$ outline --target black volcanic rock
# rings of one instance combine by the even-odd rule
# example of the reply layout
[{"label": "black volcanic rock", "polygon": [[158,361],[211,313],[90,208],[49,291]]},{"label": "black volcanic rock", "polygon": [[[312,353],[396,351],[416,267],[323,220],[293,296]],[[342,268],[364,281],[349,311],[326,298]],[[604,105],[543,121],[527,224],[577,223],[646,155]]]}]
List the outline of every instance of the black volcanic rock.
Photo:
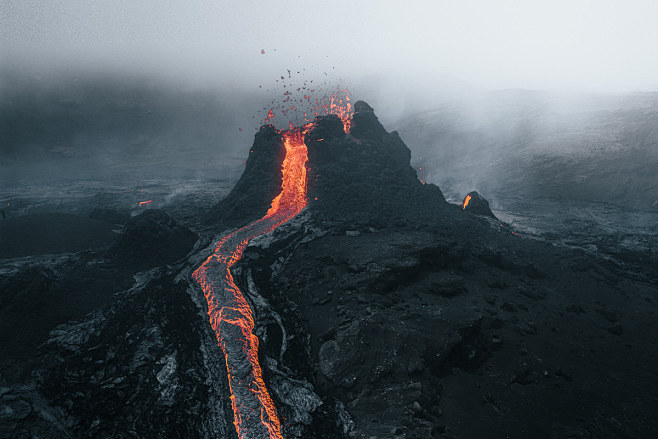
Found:
[{"label": "black volcanic rock", "polygon": [[354,113],[352,119],[352,126],[350,133],[353,137],[361,139],[370,139],[376,141],[378,137],[385,136],[387,133],[383,126],[382,126],[374,112],[374,110],[370,105],[363,101],[357,101],[354,106]]},{"label": "black volcanic rock", "polygon": [[220,221],[228,227],[235,227],[243,225],[250,220],[259,218],[267,212],[273,198],[281,191],[282,169],[282,163],[285,156],[285,147],[280,133],[271,125],[263,125],[255,136],[254,142],[247,160],[244,172],[228,196],[214,207],[206,218],[209,223]]},{"label": "black volcanic rock", "polygon": [[492,218],[496,218],[490,209],[488,201],[483,197],[476,191],[473,191],[466,195],[471,197],[467,205],[462,209],[466,212],[478,215],[488,216]]},{"label": "black volcanic rock", "polygon": [[[528,239],[478,215],[463,215],[461,206],[446,204],[437,186],[420,184],[409,164],[409,151],[395,133],[387,134],[368,105],[358,101],[351,134],[345,132],[337,116],[320,117],[305,139],[309,149],[309,209],[268,235],[252,241],[230,273],[253,307],[263,378],[281,418],[284,438],[480,438],[484,437],[545,438],[640,438],[656,436],[655,397],[658,387],[655,346],[657,281],[654,261],[628,251],[637,261],[638,272],[589,250],[556,246],[552,239]],[[208,255],[205,250],[165,267],[136,272],[184,255],[193,245],[193,234],[157,210],[132,218],[108,262],[104,252],[75,255],[66,263],[48,260],[8,278],[0,271],[0,333],[9,335],[0,346],[0,437],[41,437],[236,438],[224,358],[208,320],[206,298],[190,275]],[[263,214],[280,188],[281,135],[271,127],[261,129],[239,186],[214,211],[213,224],[240,225]],[[79,319],[53,329],[48,337],[44,335],[54,324]],[[35,332],[30,340],[13,334]]]},{"label": "black volcanic rock", "polygon": [[[435,220],[448,211],[448,204],[437,186],[430,184],[424,185],[418,179],[415,171],[410,165],[411,152],[396,132],[387,133],[372,109],[366,102],[357,101],[349,133],[345,133],[342,121],[335,115],[319,116],[315,119],[313,128],[306,134],[305,140],[308,150],[308,201],[317,217],[334,222],[351,222],[381,226],[402,222],[422,223]],[[281,190],[282,171],[281,166],[286,153],[281,134],[272,125],[265,125],[256,135],[243,174],[229,195],[212,209],[207,218],[208,222],[225,228],[238,227],[263,216],[274,198]]]},{"label": "black volcanic rock", "polygon": [[173,262],[185,256],[193,247],[197,239],[197,235],[184,226],[179,224],[161,210],[149,209],[133,218],[126,224],[123,232],[118,242],[110,251],[111,257],[120,264],[145,269]]},{"label": "black volcanic rock", "polygon": [[350,133],[345,135],[340,119],[334,115],[315,118],[315,128],[306,135],[309,161],[308,178],[308,193],[311,209],[321,217],[333,221],[343,222],[348,221],[378,225],[390,224],[399,221],[428,221],[444,212],[447,205],[439,188],[433,185],[422,185],[410,164],[411,152],[396,132],[387,133],[368,104],[359,100],[355,105]]},{"label": "black volcanic rock", "polygon": [[345,134],[344,127],[342,122],[338,116],[332,114],[325,116],[318,116],[315,120],[315,126],[307,135],[305,140],[307,144],[311,142],[332,141],[338,139],[345,139]]},{"label": "black volcanic rock", "polygon": [[21,431],[32,431],[33,437],[64,438],[108,438],[125,437],[128,430],[134,438],[180,438],[231,437],[230,429],[232,414],[225,396],[225,372],[222,368],[221,352],[191,297],[186,292],[186,283],[177,283],[170,277],[157,275],[158,270],[148,273],[149,282],[137,283],[133,288],[119,293],[111,306],[101,308],[79,321],[57,327],[42,348],[43,362],[36,379],[39,384],[38,392],[33,387],[10,389],[15,399],[23,399],[34,412],[15,422],[8,437],[32,437],[19,435]]}]

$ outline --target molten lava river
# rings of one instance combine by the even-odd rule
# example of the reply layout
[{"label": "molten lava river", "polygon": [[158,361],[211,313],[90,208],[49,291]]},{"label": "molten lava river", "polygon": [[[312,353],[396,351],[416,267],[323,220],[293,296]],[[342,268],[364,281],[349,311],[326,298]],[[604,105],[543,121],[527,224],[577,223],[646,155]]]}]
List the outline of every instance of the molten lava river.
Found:
[{"label": "molten lava river", "polygon": [[254,333],[254,316],[247,300],[234,281],[230,269],[241,257],[250,240],[256,236],[270,232],[297,215],[307,204],[306,170],[307,148],[304,142],[304,135],[313,125],[309,124],[302,128],[292,128],[282,133],[286,154],[282,166],[283,176],[281,193],[274,198],[266,215],[260,219],[225,236],[217,245],[213,254],[193,274],[194,279],[202,286],[207,302],[210,322],[225,356],[234,417],[234,424],[239,438],[282,438],[281,427],[273,402],[264,383],[258,357],[259,340]]}]

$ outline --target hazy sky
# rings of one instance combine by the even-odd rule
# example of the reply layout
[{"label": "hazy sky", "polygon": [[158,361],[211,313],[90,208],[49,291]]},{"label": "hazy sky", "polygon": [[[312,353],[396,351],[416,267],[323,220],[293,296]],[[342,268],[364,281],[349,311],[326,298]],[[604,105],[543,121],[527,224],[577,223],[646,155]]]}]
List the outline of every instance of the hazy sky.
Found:
[{"label": "hazy sky", "polygon": [[307,68],[309,76],[328,72],[337,78],[373,78],[432,86],[470,85],[487,89],[510,88],[578,89],[603,91],[658,90],[658,0],[574,0],[526,1],[497,0],[372,1],[360,0],[305,1],[85,0],[0,0],[0,39],[2,59],[8,63],[31,61],[57,67],[80,64],[120,70],[129,69],[206,80],[249,85],[269,82],[287,68]]}]

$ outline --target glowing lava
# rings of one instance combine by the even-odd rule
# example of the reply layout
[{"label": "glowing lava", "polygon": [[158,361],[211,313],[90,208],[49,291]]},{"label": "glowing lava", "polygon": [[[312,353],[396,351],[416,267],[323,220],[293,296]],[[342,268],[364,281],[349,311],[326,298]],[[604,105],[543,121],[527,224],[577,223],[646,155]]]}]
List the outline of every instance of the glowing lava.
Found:
[{"label": "glowing lava", "polygon": [[[264,217],[231,233],[220,240],[213,253],[193,274],[193,278],[200,284],[208,304],[208,312],[210,323],[225,356],[231,401],[234,414],[234,424],[239,438],[282,438],[281,425],[273,402],[264,382],[258,358],[259,339],[254,333],[255,321],[253,313],[247,300],[234,281],[230,268],[241,258],[250,240],[259,235],[268,233],[297,215],[308,204],[306,165],[308,157],[304,136],[315,125],[308,122],[309,112],[304,112],[304,126],[294,128],[291,121],[289,130],[280,132],[286,152],[283,162],[281,192],[272,200],[271,205]],[[345,89],[342,97],[338,93],[323,99],[323,105],[317,99],[314,115],[334,113],[341,118],[346,133],[350,131],[352,107]],[[269,109],[265,122],[275,118],[273,109]],[[284,110],[284,115],[295,107]],[[310,103],[312,99],[305,95],[306,100]]]},{"label": "glowing lava", "polygon": [[332,95],[330,99],[329,108],[329,114],[334,114],[338,115],[341,119],[343,123],[345,132],[348,133],[350,132],[351,124],[351,115],[352,107],[349,96],[347,90],[342,90],[345,94],[344,98],[339,97],[337,94]]},{"label": "glowing lava", "polygon": [[254,333],[254,317],[246,298],[234,282],[230,269],[241,257],[250,240],[256,236],[270,232],[295,216],[307,205],[306,178],[307,147],[304,143],[304,135],[313,125],[309,124],[302,128],[295,128],[282,133],[286,153],[282,168],[283,174],[281,193],[274,198],[270,208],[264,217],[224,237],[217,245],[214,253],[192,275],[201,286],[207,299],[210,322],[219,343],[225,355],[234,416],[234,425],[240,438],[253,437],[282,438],[281,427],[273,402],[266,388],[258,358],[259,339]]},{"label": "glowing lava", "polygon": [[472,195],[467,195],[463,203],[463,210],[467,207],[472,197],[470,196]]},{"label": "glowing lava", "polygon": [[[348,90],[339,88],[330,90],[310,88],[310,85],[304,82],[304,86],[295,88],[289,84],[283,93],[282,101],[271,101],[277,108],[270,108],[265,118],[265,122],[272,123],[276,120],[280,124],[309,124],[313,117],[335,114],[339,116],[343,122],[345,132],[350,133],[351,123],[352,106]],[[281,76],[282,81],[286,78]]]}]

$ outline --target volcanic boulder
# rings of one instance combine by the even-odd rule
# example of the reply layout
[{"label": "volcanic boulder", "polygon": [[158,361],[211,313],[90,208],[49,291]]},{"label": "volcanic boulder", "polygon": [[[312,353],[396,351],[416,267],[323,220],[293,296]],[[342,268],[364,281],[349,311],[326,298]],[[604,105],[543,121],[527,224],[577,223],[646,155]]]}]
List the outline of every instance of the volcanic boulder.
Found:
[{"label": "volcanic boulder", "polygon": [[464,201],[465,204],[462,209],[466,212],[478,215],[488,216],[492,218],[496,218],[490,209],[488,201],[483,197],[476,191],[471,191],[466,197]]},{"label": "volcanic boulder", "polygon": [[197,239],[197,235],[184,226],[179,224],[161,210],[149,209],[133,218],[126,224],[123,232],[118,242],[110,251],[110,256],[121,265],[129,265],[138,269],[146,269],[173,262],[185,256],[193,247]]}]

